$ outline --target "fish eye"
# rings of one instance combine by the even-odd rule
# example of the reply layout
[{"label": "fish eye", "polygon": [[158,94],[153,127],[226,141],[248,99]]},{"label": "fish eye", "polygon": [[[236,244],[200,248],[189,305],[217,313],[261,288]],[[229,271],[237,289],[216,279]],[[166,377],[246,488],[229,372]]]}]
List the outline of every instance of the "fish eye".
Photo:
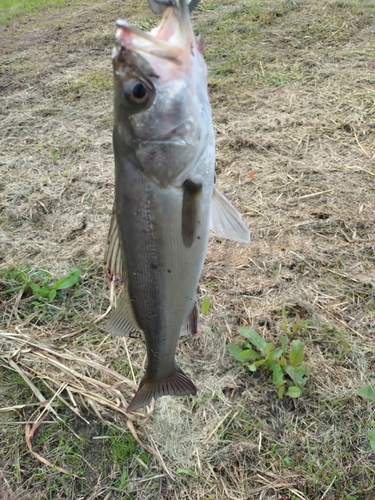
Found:
[{"label": "fish eye", "polygon": [[143,81],[136,79],[132,78],[125,82],[123,89],[125,96],[129,100],[134,104],[142,105],[140,104],[146,104],[151,96],[152,89],[147,86]]},{"label": "fish eye", "polygon": [[140,101],[144,99],[147,94],[147,91],[144,84],[142,83],[138,83],[133,87],[132,91],[132,95],[135,100]]}]

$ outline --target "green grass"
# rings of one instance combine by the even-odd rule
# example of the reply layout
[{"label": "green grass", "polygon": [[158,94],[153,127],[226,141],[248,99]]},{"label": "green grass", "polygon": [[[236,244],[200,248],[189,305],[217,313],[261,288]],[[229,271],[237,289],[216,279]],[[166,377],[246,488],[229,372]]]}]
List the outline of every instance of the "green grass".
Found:
[{"label": "green grass", "polygon": [[[33,450],[56,466],[66,469],[70,474],[62,474],[56,470],[43,464],[30,454],[25,443],[25,421],[35,421],[40,411],[35,406],[0,414],[0,437],[2,445],[1,467],[14,486],[29,482],[35,485],[43,483],[45,490],[40,492],[40,498],[51,499],[64,495],[68,498],[77,498],[86,491],[88,487],[94,489],[100,477],[103,486],[109,483],[115,492],[112,498],[124,498],[128,490],[126,479],[141,474],[148,475],[150,456],[136,442],[127,429],[120,430],[115,427],[100,422],[96,417],[84,412],[80,418],[59,402],[55,409],[61,419],[57,421],[51,413],[36,432],[32,440]],[[3,407],[30,403],[30,390],[18,374],[5,370],[0,365],[0,398]],[[47,398],[51,396],[41,382],[34,380],[35,385],[42,391]]]},{"label": "green grass", "polygon": [[0,23],[5,24],[11,20],[23,14],[28,13],[40,11],[52,8],[56,6],[62,6],[70,4],[69,0],[27,0],[29,1],[21,0],[0,0]]}]

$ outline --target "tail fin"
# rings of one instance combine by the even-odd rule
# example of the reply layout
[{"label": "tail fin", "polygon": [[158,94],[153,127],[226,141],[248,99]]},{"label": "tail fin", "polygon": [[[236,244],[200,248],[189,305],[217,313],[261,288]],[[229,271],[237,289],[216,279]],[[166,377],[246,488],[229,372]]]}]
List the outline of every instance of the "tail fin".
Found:
[{"label": "tail fin", "polygon": [[177,396],[190,395],[196,395],[197,389],[193,382],[186,376],[180,368],[176,364],[176,371],[166,378],[159,381],[153,382],[152,380],[148,381],[146,377],[143,379],[138,390],[127,409],[128,414],[150,403],[153,398],[156,399],[162,396],[169,395]]}]

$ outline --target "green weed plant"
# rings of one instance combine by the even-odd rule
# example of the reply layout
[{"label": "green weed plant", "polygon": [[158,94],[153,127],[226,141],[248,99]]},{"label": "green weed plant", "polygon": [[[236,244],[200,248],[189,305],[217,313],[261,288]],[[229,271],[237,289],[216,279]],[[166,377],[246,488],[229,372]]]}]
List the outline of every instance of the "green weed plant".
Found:
[{"label": "green weed plant", "polygon": [[273,342],[268,342],[253,329],[246,327],[240,327],[237,332],[244,337],[241,347],[233,343],[228,344],[228,349],[230,353],[235,359],[244,363],[251,372],[255,372],[259,369],[263,369],[267,373],[272,375],[272,381],[276,388],[279,399],[285,395],[293,398],[297,398],[301,396],[303,387],[306,385],[310,375],[310,370],[304,362],[304,345],[300,340],[296,339],[289,343],[288,337],[284,336],[279,336],[280,344],[277,348]]},{"label": "green weed plant", "polygon": [[54,281],[50,279],[52,277],[51,273],[44,269],[39,267],[23,270],[18,270],[14,273],[13,278],[18,284],[13,286],[5,291],[5,293],[15,293],[23,288],[25,292],[31,291],[33,298],[31,305],[36,306],[40,306],[47,303],[51,303],[56,297],[59,291],[65,290],[72,287],[77,284],[81,273],[81,269],[74,269],[67,274]]},{"label": "green weed plant", "polygon": [[[375,404],[375,392],[372,388],[371,386],[365,385],[358,390],[358,395],[362,397],[364,399],[370,402]],[[375,453],[375,423],[373,423],[374,427],[368,429],[367,432],[368,437],[372,451]]]}]

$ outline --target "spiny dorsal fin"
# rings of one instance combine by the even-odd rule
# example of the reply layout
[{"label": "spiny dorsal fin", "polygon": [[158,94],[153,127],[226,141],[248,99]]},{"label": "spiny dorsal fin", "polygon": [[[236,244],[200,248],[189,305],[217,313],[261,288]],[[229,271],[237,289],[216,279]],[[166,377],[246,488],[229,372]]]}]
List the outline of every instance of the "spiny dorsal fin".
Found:
[{"label": "spiny dorsal fin", "polygon": [[118,278],[125,282],[126,278],[123,263],[122,252],[118,223],[117,221],[116,208],[115,204],[114,204],[111,217],[110,228],[108,234],[107,242],[107,246],[105,254],[105,273],[110,282],[114,278]]},{"label": "spiny dorsal fin", "polygon": [[142,330],[139,326],[135,317],[127,289],[126,289],[116,309],[106,324],[104,328],[107,332],[120,336],[130,336],[136,332],[140,332]]},{"label": "spiny dorsal fin", "polygon": [[199,309],[198,302],[196,301],[190,314],[186,323],[181,330],[180,336],[191,335],[195,335],[198,333],[199,319]]},{"label": "spiny dorsal fin", "polygon": [[250,239],[250,234],[239,213],[224,195],[215,186],[214,188],[211,206],[211,230],[220,236],[235,241],[245,243],[249,243]]},{"label": "spiny dorsal fin", "polygon": [[169,395],[175,396],[196,395],[197,389],[193,382],[186,376],[180,368],[176,364],[176,369],[170,376],[158,381],[149,381],[146,377],[142,380],[139,388],[126,411],[129,413],[149,404],[153,398],[156,399],[162,396]]}]

